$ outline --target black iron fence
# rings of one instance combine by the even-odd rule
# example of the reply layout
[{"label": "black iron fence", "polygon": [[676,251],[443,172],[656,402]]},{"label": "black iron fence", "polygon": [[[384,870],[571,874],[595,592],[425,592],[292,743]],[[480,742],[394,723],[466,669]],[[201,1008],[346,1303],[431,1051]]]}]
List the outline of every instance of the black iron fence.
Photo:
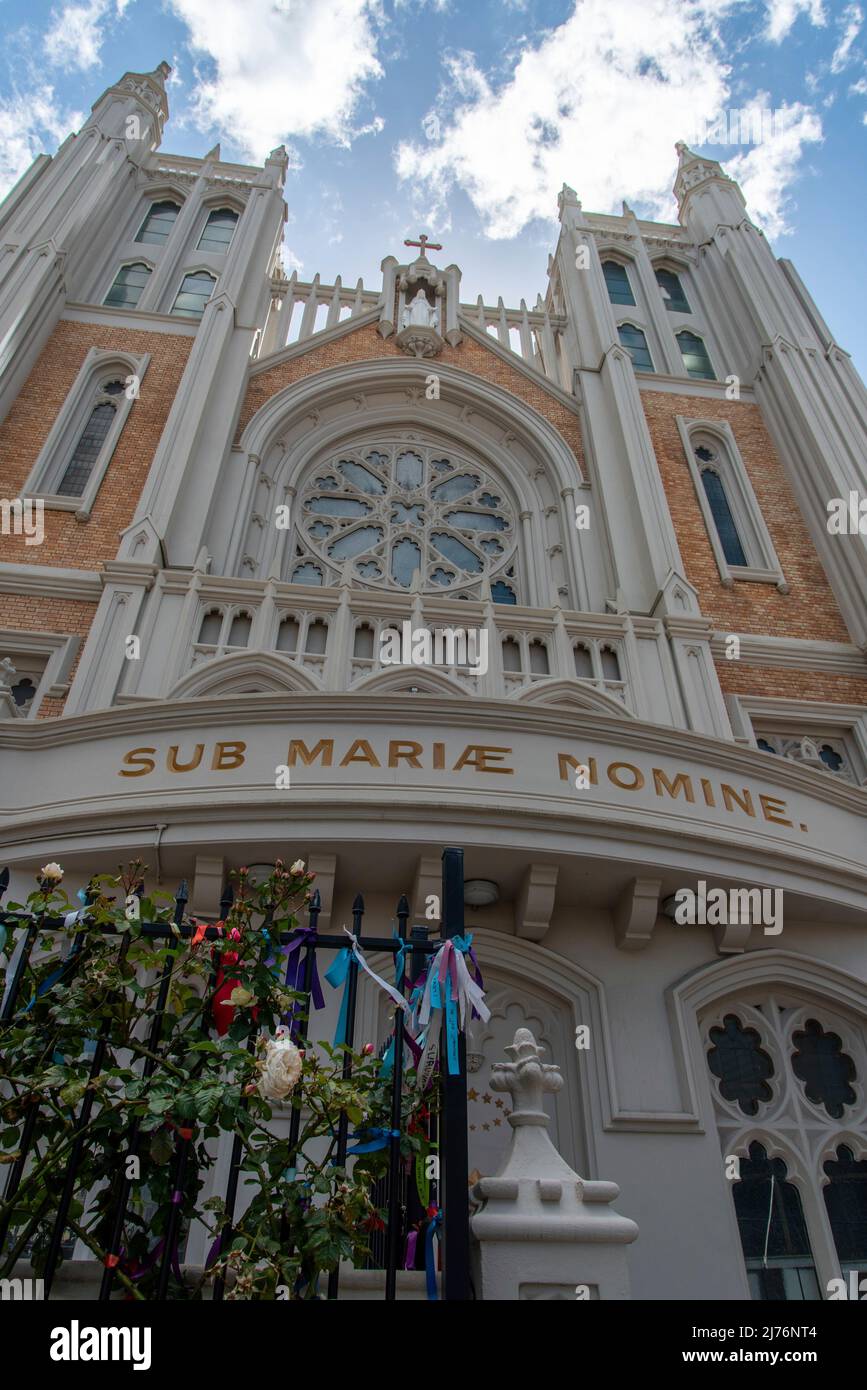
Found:
[{"label": "black iron fence", "polygon": [[[469,1269],[469,1218],[465,1036],[458,1032],[458,1066],[454,1069],[441,1063],[439,1072],[440,1104],[436,1118],[439,1166],[430,1183],[441,1223],[442,1293],[445,1300],[460,1301],[472,1298]],[[404,1073],[404,1014],[396,1008],[390,1080],[390,1125],[386,1176],[378,1181],[375,1199],[387,1212],[384,1228],[373,1244],[371,1264],[385,1271],[385,1299],[395,1300],[409,1219],[420,1210],[401,1156]],[[410,963],[409,984],[446,939],[464,935],[463,850],[449,847],[442,852],[441,936],[429,938],[426,928],[407,929],[411,909],[403,896],[396,909],[397,930],[389,935],[365,935],[363,897],[355,897],[352,933],[365,950],[392,954],[404,951]],[[101,1025],[93,1049],[87,1085],[75,1115],[62,1184],[45,1194],[42,1204],[53,1224],[42,1276],[47,1299],[60,1263],[72,1205],[80,1186],[79,1174],[87,1129],[97,1098],[96,1083],[106,1063],[111,1025],[107,1018]],[[315,891],[310,900],[307,926],[280,935],[282,947],[300,939],[303,956],[296,1033],[301,1047],[308,1041],[310,1003],[317,952],[346,950],[346,935],[319,933],[320,895]],[[0,1015],[0,1027],[22,1022],[19,1000],[38,934],[64,928],[65,919],[0,911],[0,926],[28,926],[16,952]],[[0,1217],[0,1268],[15,1196],[28,1170],[40,1106],[31,1103],[22,1122],[3,1195],[4,1216]],[[110,1233],[98,1299],[105,1302],[113,1293],[134,1178],[124,1175],[117,1186],[107,1222]],[[162,969],[149,1027],[141,1076],[146,1081],[159,1065],[161,1037],[174,961],[170,951]],[[176,1267],[181,1206],[169,1202],[155,1288],[158,1301],[166,1299]],[[138,922],[139,935],[177,946],[197,929],[185,919],[187,888],[182,882],[176,895],[173,922]],[[235,1133],[224,1195],[228,1225],[222,1236],[224,1249],[230,1244],[242,1164],[241,1135]],[[354,1046],[359,966],[354,956],[349,963],[346,982],[344,1040],[350,1050]],[[192,1131],[178,1131],[171,1188],[176,1195],[182,1189],[193,1146]],[[86,914],[54,985],[71,981],[81,958],[88,925]],[[342,1110],[337,1125],[335,1167],[345,1168],[349,1145],[349,1118]],[[303,1100],[300,1088],[294,1094],[289,1126],[289,1146],[297,1145]],[[125,1136],[124,1151],[134,1156],[142,1145],[141,1118],[135,1118]],[[339,1297],[339,1266],[328,1275],[327,1298]],[[212,1299],[222,1300],[226,1288],[223,1275],[214,1276]],[[227,887],[221,902],[221,917],[226,918],[232,904],[232,889]],[[343,1056],[342,1075],[351,1075],[352,1058],[348,1050]],[[215,942],[219,931],[210,926],[198,937]],[[8,887],[9,872],[0,873],[0,900]],[[259,1030],[253,1025],[246,1045],[252,1053]],[[118,948],[122,959],[130,941],[126,935]],[[443,1037],[439,1056],[446,1058],[446,1041]]]}]

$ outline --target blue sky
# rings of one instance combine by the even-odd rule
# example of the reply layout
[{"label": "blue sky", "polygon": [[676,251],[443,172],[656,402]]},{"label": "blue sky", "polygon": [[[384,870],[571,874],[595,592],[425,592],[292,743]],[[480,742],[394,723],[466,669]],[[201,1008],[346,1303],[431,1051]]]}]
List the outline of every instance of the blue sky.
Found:
[{"label": "blue sky", "polygon": [[865,263],[867,108],[867,0],[375,0],[75,0],[74,4],[0,0],[0,187],[5,192],[39,151],[51,151],[81,120],[100,92],[126,70],[152,69],[163,57],[172,64],[165,150],[200,155],[220,140],[224,158],[259,162],[280,142],[291,150],[285,260],[302,274],[378,287],[380,260],[422,229],[445,244],[439,261],[462,266],[462,298],[532,302],[545,289],[547,256],[556,239],[556,194],[567,181],[590,211],[619,211],[625,198],[639,215],[673,221],[674,141],[712,131],[720,110],[765,108],[764,139],[752,144],[705,145],[742,183],[752,215],[766,230],[778,254],[792,258],[839,341],[867,374]]}]

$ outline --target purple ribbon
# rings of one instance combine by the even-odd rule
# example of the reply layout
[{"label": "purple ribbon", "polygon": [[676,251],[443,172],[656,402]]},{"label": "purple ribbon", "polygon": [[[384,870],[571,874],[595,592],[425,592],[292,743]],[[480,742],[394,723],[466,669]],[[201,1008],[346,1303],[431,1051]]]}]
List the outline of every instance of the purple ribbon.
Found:
[{"label": "purple ribbon", "polygon": [[[297,992],[304,992],[305,953],[300,950],[302,946],[312,945],[319,938],[315,928],[309,926],[299,928],[293,935],[292,940],[280,949],[286,957],[285,987]],[[310,994],[315,1009],[320,1010],[326,1006],[318,973],[315,950],[313,954]],[[296,1033],[297,1025],[296,1012],[300,1001],[294,1001],[287,1013],[283,1017],[283,1021],[291,1027],[293,1038]]]},{"label": "purple ribbon", "polygon": [[404,1267],[407,1270],[415,1270],[416,1251],[418,1236],[418,1230],[413,1230],[408,1233],[406,1240],[405,1260]]}]

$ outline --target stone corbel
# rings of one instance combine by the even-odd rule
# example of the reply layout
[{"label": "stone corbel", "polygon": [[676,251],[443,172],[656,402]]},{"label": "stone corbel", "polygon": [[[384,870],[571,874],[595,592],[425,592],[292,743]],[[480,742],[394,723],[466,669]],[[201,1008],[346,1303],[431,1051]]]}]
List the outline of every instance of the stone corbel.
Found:
[{"label": "stone corbel", "polygon": [[195,861],[193,889],[191,911],[195,916],[214,921],[218,920],[220,915],[220,903],[225,881],[225,859],[221,856],[213,856],[197,855]]},{"label": "stone corbel", "polygon": [[318,930],[327,933],[330,929],[333,906],[337,859],[335,854],[314,854],[309,857],[307,867],[309,872],[315,873],[316,877],[311,888],[319,890],[321,907],[318,922]]},{"label": "stone corbel", "polygon": [[650,943],[659,911],[659,902],[662,885],[660,880],[634,878],[626,885],[621,894],[614,911],[615,938],[618,948],[626,950],[643,949]]},{"label": "stone corbel", "polygon": [[531,864],[526,871],[514,911],[515,931],[517,936],[528,940],[541,941],[549,929],[555,901],[559,867],[555,865]]}]

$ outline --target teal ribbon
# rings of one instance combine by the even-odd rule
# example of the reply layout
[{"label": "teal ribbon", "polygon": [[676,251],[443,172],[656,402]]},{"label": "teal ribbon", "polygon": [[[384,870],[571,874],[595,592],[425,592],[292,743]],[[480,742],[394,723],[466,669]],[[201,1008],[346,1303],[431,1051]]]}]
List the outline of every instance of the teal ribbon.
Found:
[{"label": "teal ribbon", "polygon": [[[347,1149],[347,1154],[363,1154],[373,1152],[385,1148],[393,1137],[400,1138],[400,1130],[375,1126],[360,1130],[351,1136],[352,1140],[359,1139],[363,1141]],[[369,1140],[364,1138],[370,1136]]]},{"label": "teal ribbon", "polygon": [[425,1262],[427,1299],[433,1301],[438,1300],[436,1263],[434,1253],[434,1239],[439,1240],[439,1229],[442,1223],[442,1212],[438,1210],[429,1222],[425,1237]]},{"label": "teal ribbon", "polygon": [[397,987],[402,990],[405,970],[405,959],[408,943],[401,938],[394,929],[392,933],[393,938],[398,944],[395,956],[395,982]]},{"label": "teal ribbon", "polygon": [[339,953],[330,967],[325,973],[325,978],[331,986],[336,988],[344,983],[344,989],[334,1041],[335,1048],[346,1041],[346,1030],[349,992],[348,985],[348,973],[353,954],[349,948],[344,948]]}]

